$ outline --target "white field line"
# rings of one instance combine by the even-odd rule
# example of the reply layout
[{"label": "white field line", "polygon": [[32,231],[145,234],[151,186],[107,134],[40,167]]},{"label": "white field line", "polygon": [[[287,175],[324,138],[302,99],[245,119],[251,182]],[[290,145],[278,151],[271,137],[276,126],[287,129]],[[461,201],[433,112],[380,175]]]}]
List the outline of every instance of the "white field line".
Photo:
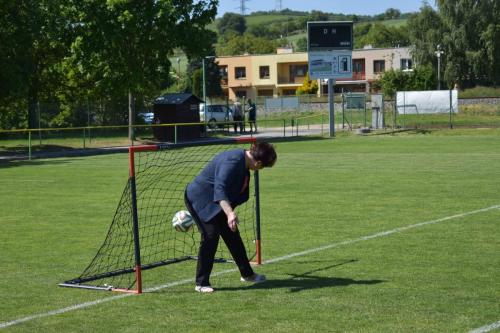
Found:
[{"label": "white field line", "polygon": [[470,331],[469,333],[484,333],[492,331],[498,328],[500,328],[500,321],[496,321],[498,322],[492,324],[475,329]]},{"label": "white field line", "polygon": [[[382,232],[337,243],[334,243],[320,247],[264,261],[263,264],[269,264],[287,260],[292,258],[351,244],[376,238],[390,235],[395,233],[450,220],[464,217],[489,211],[496,209],[500,209],[500,205],[493,206],[450,216],[430,221],[423,222]],[[37,319],[56,315],[93,306],[103,303],[135,295],[131,293],[121,294],[103,298],[47,312],[33,315],[6,322],[0,323],[0,329],[12,326]],[[184,284],[193,283],[193,278],[190,278],[150,288],[144,290],[144,292],[152,292],[161,290]],[[485,333],[500,327],[500,321],[495,323],[470,332],[479,333]],[[217,272],[212,276],[218,276],[238,271],[236,268]]]}]

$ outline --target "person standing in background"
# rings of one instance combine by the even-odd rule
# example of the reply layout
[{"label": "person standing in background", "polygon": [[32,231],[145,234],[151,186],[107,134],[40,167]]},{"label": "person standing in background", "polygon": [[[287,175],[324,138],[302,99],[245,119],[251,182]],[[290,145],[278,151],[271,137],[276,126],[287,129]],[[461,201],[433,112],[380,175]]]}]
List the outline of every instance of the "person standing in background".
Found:
[{"label": "person standing in background", "polygon": [[256,104],[251,101],[253,100],[249,99],[248,100],[248,111],[249,115],[248,119],[251,133],[255,131],[255,132],[257,132],[256,117]]},{"label": "person standing in background", "polygon": [[238,126],[241,134],[242,132],[243,134],[243,126],[242,122],[244,119],[243,115],[243,111],[241,103],[237,100],[236,100],[233,107],[233,114],[234,128],[234,132],[237,133]]}]

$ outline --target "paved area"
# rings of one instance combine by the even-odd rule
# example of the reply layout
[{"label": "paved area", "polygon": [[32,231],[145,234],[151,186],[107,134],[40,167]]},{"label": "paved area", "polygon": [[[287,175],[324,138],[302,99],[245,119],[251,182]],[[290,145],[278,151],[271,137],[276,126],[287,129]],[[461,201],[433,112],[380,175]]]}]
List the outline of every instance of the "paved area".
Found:
[{"label": "paved area", "polygon": [[[255,137],[264,140],[268,139],[271,140],[279,138],[286,138],[312,136],[319,136],[321,135],[328,136],[329,132],[327,125],[305,125],[297,127],[287,127],[259,128],[258,133],[251,133],[249,130],[244,133],[234,133],[232,130],[228,132],[219,132],[222,134],[226,133],[227,137]],[[123,146],[121,147],[108,147],[66,150],[47,152],[40,152],[32,153],[31,158],[33,159],[62,157],[83,156],[97,155],[102,154],[122,153],[128,151],[128,146]],[[29,156],[27,152],[24,154],[20,154],[18,153],[10,155],[5,154],[0,156],[0,164],[20,160],[28,160]]]}]

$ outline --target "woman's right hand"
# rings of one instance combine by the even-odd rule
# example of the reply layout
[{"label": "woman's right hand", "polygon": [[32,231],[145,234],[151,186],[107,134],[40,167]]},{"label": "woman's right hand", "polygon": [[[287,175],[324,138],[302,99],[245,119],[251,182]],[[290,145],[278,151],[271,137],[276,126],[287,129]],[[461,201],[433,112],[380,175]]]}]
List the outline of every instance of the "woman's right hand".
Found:
[{"label": "woman's right hand", "polygon": [[231,212],[227,215],[228,219],[228,225],[231,230],[231,231],[235,232],[237,230],[238,222],[239,224],[238,218],[235,212],[233,212],[235,211]]}]

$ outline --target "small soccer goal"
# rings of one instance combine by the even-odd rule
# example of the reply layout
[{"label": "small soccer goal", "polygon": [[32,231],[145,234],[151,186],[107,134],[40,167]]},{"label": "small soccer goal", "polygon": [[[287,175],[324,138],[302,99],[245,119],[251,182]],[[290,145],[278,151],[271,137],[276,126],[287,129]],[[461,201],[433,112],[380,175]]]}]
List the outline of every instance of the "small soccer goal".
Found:
[{"label": "small soccer goal", "polygon": [[[197,228],[192,228],[187,232],[177,231],[172,225],[172,219],[177,212],[185,209],[184,198],[185,188],[215,155],[225,150],[237,148],[247,148],[255,142],[255,138],[241,138],[237,139],[225,139],[191,143],[136,146],[129,148],[129,177],[105,239],[94,258],[80,276],[60,284],[59,286],[140,293],[143,291],[142,272],[157,267],[196,258],[199,239]],[[240,221],[239,230],[246,247],[248,257],[257,264],[261,264],[259,197],[259,173],[255,171],[250,190],[250,199],[236,210]],[[217,261],[231,260],[229,252],[221,246],[218,250]]]}]

